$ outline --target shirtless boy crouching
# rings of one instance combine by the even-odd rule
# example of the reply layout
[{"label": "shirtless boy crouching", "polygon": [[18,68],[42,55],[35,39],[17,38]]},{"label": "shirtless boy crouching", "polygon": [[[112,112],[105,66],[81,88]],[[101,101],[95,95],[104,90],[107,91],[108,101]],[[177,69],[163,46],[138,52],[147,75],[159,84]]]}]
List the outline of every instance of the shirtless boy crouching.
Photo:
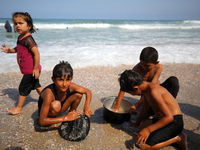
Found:
[{"label": "shirtless boy crouching", "polygon": [[[134,66],[132,70],[138,73],[142,76],[144,80],[152,83],[156,83],[159,84],[165,88],[176,98],[177,94],[179,90],[179,83],[178,79],[174,76],[171,76],[167,79],[161,84],[160,83],[159,78],[161,74],[163,66],[159,63],[158,58],[158,52],[155,48],[151,47],[145,47],[141,52],[139,57],[140,61],[137,65]],[[138,110],[141,106],[143,102],[144,97],[142,95],[140,99],[140,100],[132,106],[130,110],[130,114],[137,114],[138,112]],[[119,110],[120,104],[125,92],[124,92],[120,90],[114,110],[116,112],[120,111]]]},{"label": "shirtless boy crouching", "polygon": [[[86,95],[86,99],[84,107],[84,114],[90,117],[90,116],[92,112],[89,106],[91,101],[92,96],[92,92],[88,89],[84,87],[78,85],[74,83],[72,83],[73,74],[73,70],[71,66],[68,62],[62,61],[54,67],[53,71],[53,75],[52,77],[53,83],[44,88],[40,95],[38,103],[39,115],[39,121],[40,125],[45,126],[54,127],[54,124],[67,121],[71,121],[76,119],[79,118],[82,112],[80,110],[76,110],[82,98],[83,93],[84,94]],[[69,107],[69,112],[66,116],[56,117],[60,114],[64,113]]]},{"label": "shirtless boy crouching", "polygon": [[[142,76],[132,70],[125,70],[121,75],[119,79],[120,85],[121,90],[128,93],[132,95],[139,95],[143,92],[144,99],[142,108],[140,116],[134,126],[138,126],[139,132],[136,140],[136,144],[138,144],[142,150],[151,149],[159,149],[165,147],[174,143],[177,143],[180,148],[184,150],[187,150],[187,138],[186,134],[182,132],[183,128],[183,122],[182,113],[178,104],[173,96],[163,87],[157,84],[152,83],[145,81]],[[151,120],[149,120],[142,122],[142,121],[147,114],[150,107],[151,107],[156,117]]]}]

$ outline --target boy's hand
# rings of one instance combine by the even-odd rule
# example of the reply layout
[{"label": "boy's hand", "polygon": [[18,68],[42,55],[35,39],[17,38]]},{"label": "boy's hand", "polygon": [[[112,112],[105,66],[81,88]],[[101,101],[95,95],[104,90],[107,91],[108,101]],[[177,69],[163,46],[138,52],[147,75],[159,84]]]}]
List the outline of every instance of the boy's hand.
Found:
[{"label": "boy's hand", "polygon": [[136,115],[138,112],[138,110],[135,106],[134,104],[130,109],[130,113],[132,116],[132,114]]},{"label": "boy's hand", "polygon": [[119,109],[115,108],[112,110],[115,112],[119,112]]},{"label": "boy's hand", "polygon": [[146,128],[145,128],[141,131],[140,132],[137,137],[136,141],[138,141],[135,143],[139,144],[142,143],[146,143],[146,141],[148,138],[150,134],[150,131]]},{"label": "boy's hand", "polygon": [[78,118],[79,118],[82,113],[80,110],[75,110],[77,111],[74,110],[70,112],[65,116],[64,115],[64,120],[62,121],[72,121]]},{"label": "boy's hand", "polygon": [[2,52],[9,53],[10,52],[10,48],[9,48],[4,44],[1,46],[4,47],[0,49],[2,49]]},{"label": "boy's hand", "polygon": [[35,76],[35,79],[38,79],[39,77],[39,69],[33,69],[32,77],[33,76]]},{"label": "boy's hand", "polygon": [[92,111],[89,107],[85,108],[84,111],[85,115],[86,115],[90,118]]}]

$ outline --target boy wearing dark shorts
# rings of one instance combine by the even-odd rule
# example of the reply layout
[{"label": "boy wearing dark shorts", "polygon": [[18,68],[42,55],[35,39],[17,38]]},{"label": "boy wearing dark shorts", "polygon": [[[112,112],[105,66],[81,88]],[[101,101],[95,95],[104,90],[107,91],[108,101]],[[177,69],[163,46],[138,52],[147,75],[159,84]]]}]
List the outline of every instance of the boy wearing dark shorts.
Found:
[{"label": "boy wearing dark shorts", "polygon": [[[134,125],[138,126],[139,132],[136,140],[136,144],[138,144],[142,150],[151,149],[159,149],[165,147],[174,143],[177,143],[180,148],[184,150],[187,150],[187,137],[185,133],[182,133],[183,127],[183,122],[182,113],[178,104],[173,96],[164,88],[158,84],[155,84],[145,81],[141,75],[137,73],[132,70],[125,70],[121,75],[119,79],[120,85],[121,90],[128,93],[132,95],[141,95],[142,92],[144,98],[141,113],[138,119]],[[142,122],[142,121],[148,112],[150,107],[153,111],[156,117],[152,121],[152,119]]]}]

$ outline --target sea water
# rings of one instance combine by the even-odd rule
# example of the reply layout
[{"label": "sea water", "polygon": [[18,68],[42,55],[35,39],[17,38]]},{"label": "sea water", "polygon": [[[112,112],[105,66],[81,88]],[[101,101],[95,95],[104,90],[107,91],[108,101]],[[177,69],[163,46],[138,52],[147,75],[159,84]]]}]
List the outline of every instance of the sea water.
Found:
[{"label": "sea water", "polygon": [[[200,64],[200,20],[165,21],[146,21],[124,20],[79,20],[57,19],[33,19],[35,28],[37,32],[32,34],[38,46],[40,54],[40,62],[44,70],[51,70],[59,61],[64,60],[68,61],[72,66],[74,68],[81,68],[91,66],[118,66],[123,64],[128,65],[134,65],[139,62],[139,56],[142,49],[147,46],[152,46],[158,50],[160,63],[185,63]],[[9,72],[15,72],[19,70],[16,59],[16,54],[6,54],[2,52],[0,54],[0,73]],[[8,47],[12,48],[16,46],[16,44],[18,33],[7,33],[4,27],[6,20],[10,20],[9,21],[13,27],[13,24],[10,18],[0,18],[0,43],[1,45],[5,43]]]}]

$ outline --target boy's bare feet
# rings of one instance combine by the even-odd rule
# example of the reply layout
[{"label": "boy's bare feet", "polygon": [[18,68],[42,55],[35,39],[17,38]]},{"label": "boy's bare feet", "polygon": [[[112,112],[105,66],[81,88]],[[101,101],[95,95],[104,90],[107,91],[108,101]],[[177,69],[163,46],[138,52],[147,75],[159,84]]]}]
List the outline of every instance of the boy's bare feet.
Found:
[{"label": "boy's bare feet", "polygon": [[187,135],[185,133],[181,133],[179,136],[180,140],[177,142],[178,146],[179,147],[183,150],[187,150]]},{"label": "boy's bare feet", "polygon": [[16,115],[21,113],[22,111],[22,109],[21,108],[17,108],[16,106],[16,108],[9,110],[6,111],[13,115]]}]

